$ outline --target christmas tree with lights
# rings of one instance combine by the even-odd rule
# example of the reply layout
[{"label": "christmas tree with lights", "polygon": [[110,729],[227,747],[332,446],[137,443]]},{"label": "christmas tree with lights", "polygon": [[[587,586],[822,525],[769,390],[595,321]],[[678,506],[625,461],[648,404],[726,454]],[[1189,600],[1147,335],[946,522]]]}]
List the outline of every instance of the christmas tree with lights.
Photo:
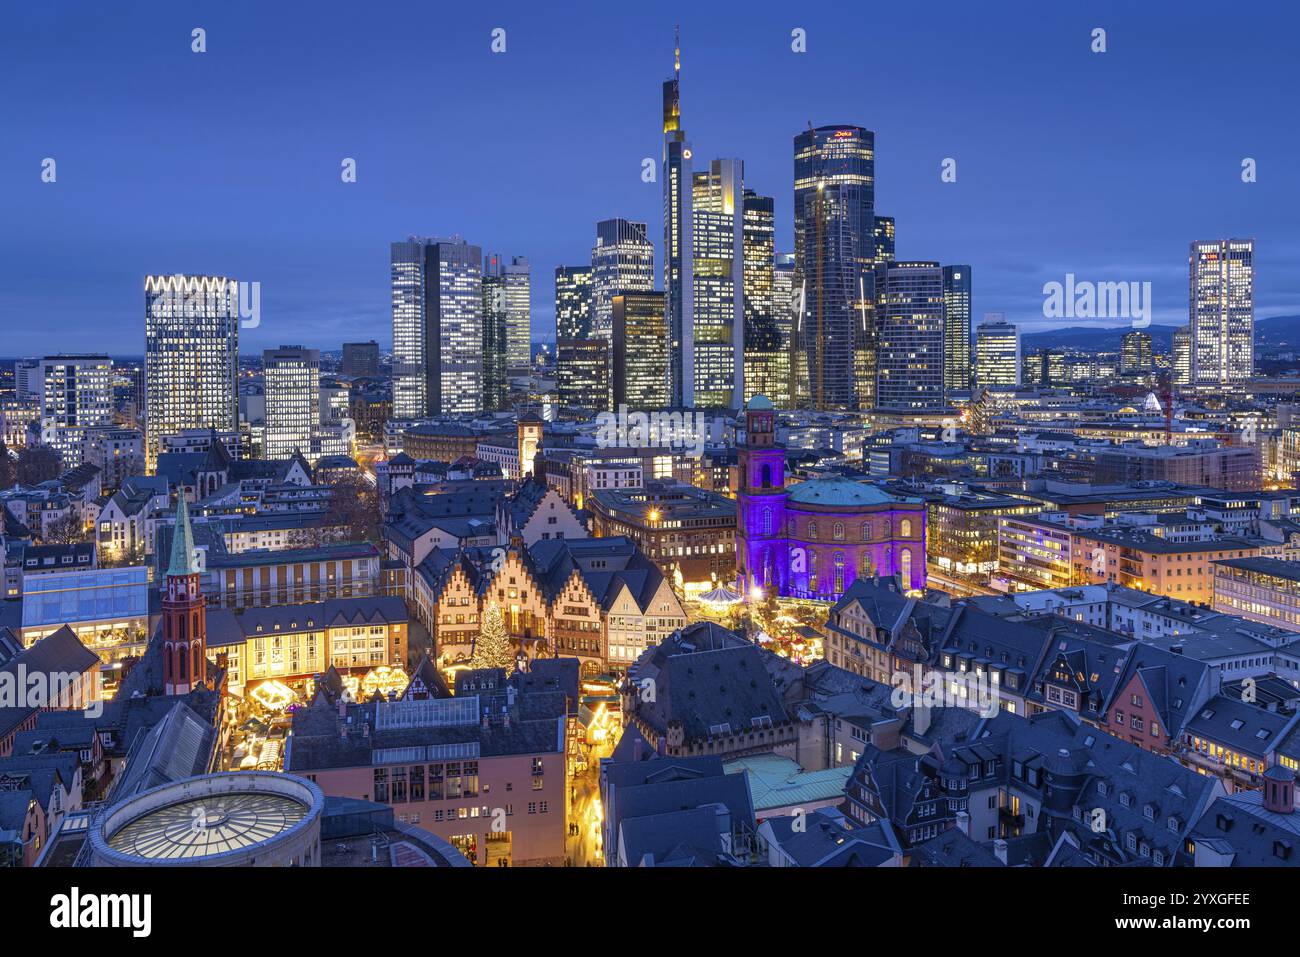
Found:
[{"label": "christmas tree with lights", "polygon": [[473,669],[503,668],[508,675],[514,671],[515,659],[509,636],[506,631],[500,607],[494,602],[489,602],[484,614],[480,632],[475,644],[474,651],[470,664]]}]

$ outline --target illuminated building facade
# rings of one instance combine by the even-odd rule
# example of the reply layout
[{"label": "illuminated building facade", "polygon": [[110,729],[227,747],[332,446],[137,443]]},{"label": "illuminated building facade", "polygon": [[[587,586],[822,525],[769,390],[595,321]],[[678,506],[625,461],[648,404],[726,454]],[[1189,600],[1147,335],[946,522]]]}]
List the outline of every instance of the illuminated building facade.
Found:
[{"label": "illuminated building facade", "polygon": [[692,291],[690,331],[683,346],[683,405],[687,407],[740,408],[743,391],[745,315],[744,310],[744,213],[743,162],[735,159],[712,160],[707,171],[695,173],[692,180],[691,261]]},{"label": "illuminated building facade", "polygon": [[1191,335],[1191,377],[1194,385],[1224,385],[1249,379],[1254,375],[1253,240],[1230,239],[1191,243],[1189,258],[1189,327]]},{"label": "illuminated building facade", "polygon": [[1213,607],[1217,611],[1294,632],[1300,632],[1300,563],[1273,558],[1253,557],[1227,560],[1215,563],[1213,587]]},{"label": "illuminated building facade", "polygon": [[599,338],[583,339],[561,339],[557,341],[557,386],[561,411],[566,414],[580,414],[607,411],[611,406],[611,350],[606,340]]},{"label": "illuminated building facade", "polygon": [[1000,314],[989,314],[976,330],[975,358],[975,383],[979,386],[1020,386],[1021,368],[1021,349],[1019,328],[1004,321]]},{"label": "illuminated building facade", "polygon": [[184,275],[145,277],[146,340],[145,345],[145,397],[146,455],[151,468],[163,437],[191,429],[238,430],[238,288],[236,282],[224,277]]},{"label": "illuminated building facade", "polygon": [[686,399],[689,389],[691,318],[693,314],[692,235],[692,151],[681,125],[680,81],[681,67],[679,36],[675,48],[674,75],[663,84],[663,145],[662,170],[664,249],[663,280],[667,326],[669,331],[670,376],[669,391],[672,407],[682,407],[689,404]]},{"label": "illuminated building facade", "polygon": [[1121,336],[1121,373],[1125,374],[1140,375],[1150,372],[1152,367],[1152,338],[1149,333],[1138,330],[1133,330]]},{"label": "illuminated building facade", "polygon": [[612,297],[620,291],[650,292],[654,290],[654,248],[648,239],[646,224],[615,218],[597,223],[597,238],[592,253],[592,313],[591,336],[609,342],[613,335]]},{"label": "illuminated building facade", "polygon": [[777,254],[773,275],[773,310],[775,321],[787,354],[786,367],[788,377],[782,387],[771,393],[765,393],[777,408],[792,409],[807,403],[809,393],[807,371],[807,354],[803,347],[801,327],[804,305],[802,301],[802,287],[796,286],[795,258],[792,253]]},{"label": "illuminated building facade", "polygon": [[39,364],[40,413],[41,441],[60,453],[65,469],[81,465],[84,443],[88,429],[113,424],[113,376],[111,358],[103,355],[61,355],[44,357]]},{"label": "illuminated building facade", "polygon": [[320,429],[319,351],[298,346],[283,346],[278,349],[263,351],[263,372],[265,387],[265,423],[264,456],[271,459],[286,459],[300,452],[311,459],[312,438]]},{"label": "illuminated building facade", "polygon": [[498,257],[493,256],[488,259],[482,281],[483,320],[482,335],[484,411],[500,411],[507,408],[508,387],[507,366],[508,315],[506,304],[506,290],[505,277],[501,274]]},{"label": "illuminated building facade", "polygon": [[922,500],[891,495],[877,488],[842,477],[814,479],[787,488],[784,475],[785,449],[775,442],[775,412],[767,397],[757,396],[747,404],[744,443],[738,447],[741,487],[737,494],[736,556],[739,587],[752,600],[773,590],[782,597],[837,601],[856,578],[900,576],[905,589],[924,589],[926,581],[926,510]]},{"label": "illuminated building facade", "polygon": [[524,257],[512,257],[508,262],[500,254],[491,254],[484,261],[484,277],[497,276],[501,278],[502,298],[505,320],[505,367],[508,375],[527,375],[531,365],[531,271],[528,259]]},{"label": "illuminated building facade", "polygon": [[874,223],[875,263],[890,262],[895,259],[895,217],[875,216]]},{"label": "illuminated building facade", "polygon": [[876,359],[877,382],[876,399],[877,408],[894,412],[936,412],[945,409],[944,324],[944,273],[938,262],[889,262],[879,264],[875,270],[876,309],[875,314],[877,346]]},{"label": "illuminated building facade", "polygon": [[826,126],[802,132],[794,138],[794,190],[796,289],[802,289],[804,312],[802,341],[807,360],[811,404],[820,409],[833,407],[872,408],[874,377],[868,374],[873,345],[871,323],[863,319],[874,293],[868,287],[875,260],[874,171],[874,132],[856,126]]},{"label": "illuminated building facade", "polygon": [[944,385],[947,392],[967,392],[971,386],[971,296],[972,290],[971,269],[970,265],[949,265],[943,267],[943,294],[945,311],[944,340]]},{"label": "illuminated building facade", "polygon": [[1173,331],[1171,349],[1172,385],[1179,387],[1186,387],[1191,385],[1192,377],[1192,335],[1189,327],[1181,327]]},{"label": "illuminated building facade", "polygon": [[744,373],[744,402],[759,394],[767,395],[779,409],[789,407],[790,373],[790,354],[786,332],[778,317],[778,309],[790,310],[791,274],[787,269],[783,276],[783,288],[778,296],[773,200],[746,189],[744,193],[743,249]]},{"label": "illuminated building facade", "polygon": [[264,681],[276,681],[310,692],[310,680],[333,667],[344,679],[353,679],[359,690],[362,679],[380,669],[404,671],[408,666],[408,613],[401,597],[369,596],[244,609],[238,612],[225,609],[209,610],[207,645],[212,652],[226,657],[228,687],[238,696]]},{"label": "illuminated building facade", "polygon": [[391,267],[394,355],[394,418],[409,419],[481,411],[483,398],[482,250],[460,239],[413,239],[391,244]]},{"label": "illuminated building facade", "polygon": [[589,265],[577,266],[557,266],[555,272],[556,339],[583,339],[589,337],[591,329],[592,293],[592,271]]},{"label": "illuminated building facade", "polygon": [[612,366],[614,409],[626,404],[630,410],[661,410],[669,406],[669,340],[667,332],[664,292],[621,292],[612,298],[613,325]]}]

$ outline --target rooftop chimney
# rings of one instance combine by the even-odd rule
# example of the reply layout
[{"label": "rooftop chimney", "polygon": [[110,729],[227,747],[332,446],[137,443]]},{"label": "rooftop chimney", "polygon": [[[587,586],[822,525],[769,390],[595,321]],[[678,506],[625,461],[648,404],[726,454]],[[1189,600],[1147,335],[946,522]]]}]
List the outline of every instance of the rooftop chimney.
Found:
[{"label": "rooftop chimney", "polygon": [[1003,865],[1007,865],[1008,853],[1008,845],[1006,841],[1002,839],[998,839],[993,842],[993,852],[998,859]]}]

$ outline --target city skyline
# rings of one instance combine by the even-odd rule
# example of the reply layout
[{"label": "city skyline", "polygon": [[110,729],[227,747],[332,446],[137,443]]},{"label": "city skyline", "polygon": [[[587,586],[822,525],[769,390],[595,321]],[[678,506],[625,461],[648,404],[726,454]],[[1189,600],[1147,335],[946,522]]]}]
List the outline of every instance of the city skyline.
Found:
[{"label": "city skyline", "polygon": [[[516,95],[506,112],[443,103],[403,150],[381,133],[383,76],[304,68],[299,47],[342,52],[345,38],[326,18],[304,27],[276,11],[204,11],[208,52],[190,52],[191,12],[167,11],[150,20],[71,20],[56,13],[22,13],[37,41],[4,53],[19,69],[37,54],[64,67],[18,83],[11,150],[2,162],[13,208],[2,309],[15,318],[38,311],[97,351],[136,356],[144,349],[138,321],[141,281],[148,274],[223,274],[261,283],[263,324],[240,332],[250,352],[298,341],[321,348],[371,338],[390,348],[391,320],[385,245],[404,235],[463,235],[468,243],[528,258],[534,271],[532,339],[554,340],[553,268],[586,262],[595,221],[615,217],[646,223],[662,282],[662,183],[641,180],[643,157],[659,171],[662,148],[660,85],[672,70],[673,18],[594,10],[559,27],[528,14],[505,17],[506,53],[490,52],[492,22],[467,16],[442,23],[439,51],[487,97],[507,90]],[[793,251],[791,142],[808,124],[859,124],[876,135],[877,205],[898,221],[898,258],[968,263],[977,276],[971,313],[1000,312],[1028,334],[1053,326],[1041,315],[1042,285],[1071,273],[1093,281],[1151,281],[1154,325],[1186,323],[1186,248],[1202,237],[1239,236],[1256,240],[1256,318],[1300,313],[1300,282],[1285,265],[1297,252],[1284,220],[1300,188],[1284,176],[1284,157],[1294,152],[1295,130],[1263,121],[1264,97],[1241,101],[1212,89],[1185,97],[1197,63],[1192,22],[1105,8],[1083,15],[1037,10],[1031,25],[1013,15],[949,13],[950,31],[932,39],[945,62],[923,75],[883,43],[879,69],[907,86],[908,98],[864,97],[847,46],[853,23],[907,47],[919,28],[900,13],[846,14],[848,26],[763,11],[741,24],[706,14],[682,18],[682,110],[696,157],[734,156],[745,162],[746,186],[775,199],[776,251]],[[1277,31],[1234,21],[1213,38],[1222,63],[1247,62],[1262,90],[1282,60]],[[606,96],[621,109],[559,123],[528,104],[590,94],[568,69],[538,70],[564,49],[608,83]],[[218,139],[180,136],[144,151],[136,134],[187,99],[232,134]],[[154,196],[161,210],[180,202],[205,223],[201,234],[147,228],[157,220],[120,205],[125,196]],[[75,285],[55,283],[56,264],[72,237],[96,228],[103,236],[94,263]],[[419,52],[381,24],[362,22],[351,37],[369,66],[390,46],[396,69]],[[772,64],[758,107],[738,103],[730,91],[746,51],[767,50]],[[1193,150],[1172,131],[1219,104],[1229,118],[1219,134]],[[89,79],[86,69],[109,71],[92,124],[74,95]],[[9,338],[14,355],[50,352],[36,325],[22,323]],[[175,81],[146,105],[135,96],[136,84],[161,68]],[[445,150],[449,128],[467,143],[492,143],[477,131],[496,129],[503,149]],[[286,105],[301,113],[292,142],[273,122]],[[606,34],[652,37],[632,50],[599,41]],[[1089,51],[1089,31],[1097,24],[1109,30],[1106,54]],[[288,103],[263,104],[258,86],[274,84]],[[1242,183],[1240,165],[1247,156],[1258,163],[1258,182]],[[807,30],[808,53],[791,53],[789,32]],[[357,183],[340,182],[339,163],[357,160]],[[957,159],[957,181],[940,181],[943,159]],[[41,160],[57,161],[56,182],[41,182]],[[321,84],[315,95],[287,73],[293,69]],[[1057,82],[1019,84],[1037,68]],[[276,66],[264,66],[266,44],[278,44]],[[1133,104],[1120,99],[1135,82],[1145,84]],[[445,147],[434,154],[419,149],[430,136]],[[952,111],[955,90],[968,109]],[[517,139],[537,148],[504,148]]]}]

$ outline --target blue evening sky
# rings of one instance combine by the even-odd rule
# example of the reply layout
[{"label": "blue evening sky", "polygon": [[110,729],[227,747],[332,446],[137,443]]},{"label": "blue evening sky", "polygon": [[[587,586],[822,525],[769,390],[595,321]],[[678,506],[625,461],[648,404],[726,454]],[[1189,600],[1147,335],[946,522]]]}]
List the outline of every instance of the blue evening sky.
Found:
[{"label": "blue evening sky", "polygon": [[[262,326],[240,332],[246,351],[290,342],[335,349],[345,339],[390,341],[388,243],[411,235],[461,235],[488,250],[530,257],[534,271],[534,336],[553,337],[553,269],[588,259],[598,218],[642,219],[661,236],[660,186],[641,182],[641,158],[660,156],[660,83],[671,72],[673,24],[683,27],[683,120],[698,160],[734,155],[745,160],[747,185],[776,199],[779,249],[791,248],[792,137],[808,124],[854,123],[877,132],[877,211],[897,217],[898,257],[973,264],[975,316],[1000,311],[1030,332],[1054,325],[1042,317],[1042,284],[1073,271],[1080,280],[1153,282],[1155,323],[1185,322],[1188,241],[1237,235],[1257,239],[1257,317],[1300,312],[1300,126],[1295,119],[1300,8],[1293,3],[1152,2],[856,3],[445,3],[426,0],[279,2],[275,0],[51,0],[0,9],[0,356],[74,350],[140,354],[143,344],[143,276],[150,272],[214,273],[262,283]],[[342,158],[357,159],[358,183],[340,182]],[[1092,28],[1107,29],[1107,53],[1090,52]],[[207,53],[190,52],[193,27],[207,29]],[[1242,158],[1258,161],[1258,183],[1241,182]],[[808,53],[792,53],[789,34],[807,30]],[[942,183],[943,158],[957,159],[957,183]],[[494,27],[506,29],[506,53],[489,50]],[[57,183],[40,182],[45,157],[57,161]]]}]

